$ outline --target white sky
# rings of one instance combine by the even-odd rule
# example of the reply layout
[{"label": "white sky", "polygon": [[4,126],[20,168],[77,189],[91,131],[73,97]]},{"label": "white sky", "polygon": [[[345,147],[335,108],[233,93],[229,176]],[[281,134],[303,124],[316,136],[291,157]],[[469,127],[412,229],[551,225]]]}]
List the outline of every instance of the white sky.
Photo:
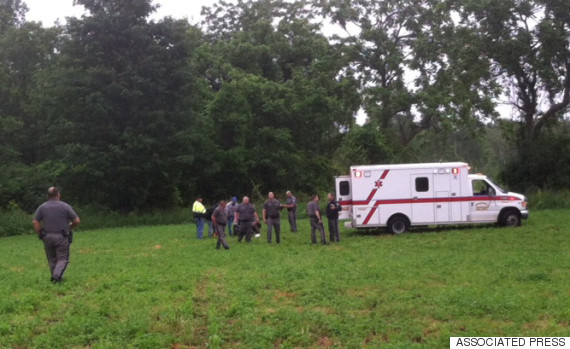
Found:
[{"label": "white sky", "polygon": [[[24,0],[29,9],[25,19],[32,21],[37,21],[42,22],[44,26],[52,26],[57,19],[63,24],[66,17],[80,17],[84,12],[83,6],[73,6],[73,0]],[[153,3],[161,6],[151,18],[157,19],[169,16],[180,19],[186,17],[192,23],[197,23],[200,19],[200,11],[203,6],[210,6],[217,2],[217,0],[154,0]]]}]

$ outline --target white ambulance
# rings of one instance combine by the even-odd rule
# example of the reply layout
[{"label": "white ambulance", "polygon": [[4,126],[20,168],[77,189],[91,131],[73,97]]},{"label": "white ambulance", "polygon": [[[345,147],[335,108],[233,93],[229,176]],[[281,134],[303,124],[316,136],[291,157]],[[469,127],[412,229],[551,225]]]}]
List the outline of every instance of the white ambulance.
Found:
[{"label": "white ambulance", "polygon": [[387,231],[398,234],[405,232],[412,226],[447,225],[485,223],[497,223],[503,226],[519,226],[522,219],[528,219],[527,200],[524,195],[505,191],[482,174],[469,174],[469,167],[467,163],[457,162],[443,163],[350,166],[350,175],[336,177],[336,192],[343,209],[338,219],[351,219],[345,225],[349,227],[362,228],[387,227]]}]

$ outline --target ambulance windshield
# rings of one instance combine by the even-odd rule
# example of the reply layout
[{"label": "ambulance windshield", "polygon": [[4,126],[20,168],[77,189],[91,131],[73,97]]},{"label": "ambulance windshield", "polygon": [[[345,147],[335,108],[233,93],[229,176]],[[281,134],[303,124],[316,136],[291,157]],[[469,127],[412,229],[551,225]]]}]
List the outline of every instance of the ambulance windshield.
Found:
[{"label": "ambulance windshield", "polygon": [[498,185],[496,183],[494,180],[488,177],[489,182],[497,189],[502,193],[505,194],[509,193],[508,192]]}]

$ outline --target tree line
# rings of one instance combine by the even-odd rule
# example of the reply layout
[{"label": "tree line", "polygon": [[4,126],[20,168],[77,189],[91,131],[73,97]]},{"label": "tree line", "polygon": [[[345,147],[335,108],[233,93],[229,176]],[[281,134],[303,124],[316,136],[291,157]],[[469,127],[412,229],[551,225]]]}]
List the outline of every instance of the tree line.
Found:
[{"label": "tree line", "polygon": [[[156,8],[151,0],[75,0],[88,11],[82,18],[69,18],[65,24],[48,27],[25,19],[27,8],[22,0],[0,0],[0,208],[19,207],[30,212],[39,202],[48,186],[59,185],[66,199],[79,205],[129,212],[187,206],[199,193],[210,199],[257,192],[293,190],[306,193],[330,188],[333,176],[345,173],[351,164],[467,160],[474,168],[499,176],[503,183],[518,190],[570,188],[570,145],[568,109],[570,102],[570,2],[561,0],[382,0],[298,0],[221,1],[203,10],[200,24],[168,17],[156,21],[149,18]],[[510,116],[498,112],[505,101],[514,107]],[[364,125],[355,123],[357,113],[368,116]]]}]

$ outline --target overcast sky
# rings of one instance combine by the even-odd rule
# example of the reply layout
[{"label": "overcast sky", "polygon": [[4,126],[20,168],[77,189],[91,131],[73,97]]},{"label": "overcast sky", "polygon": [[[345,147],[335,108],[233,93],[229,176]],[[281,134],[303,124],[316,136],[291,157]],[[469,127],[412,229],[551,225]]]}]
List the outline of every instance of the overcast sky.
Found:
[{"label": "overcast sky", "polygon": [[[83,14],[84,10],[82,6],[73,6],[73,0],[24,0],[29,9],[25,19],[33,21],[41,21],[45,27],[53,25],[55,21],[59,19],[61,23],[65,23],[65,17],[79,17]],[[191,23],[197,23],[200,19],[200,11],[203,6],[210,6],[218,1],[216,0],[154,0],[153,3],[160,5],[159,10],[151,17],[156,19],[171,16],[177,18],[188,18]]]}]

